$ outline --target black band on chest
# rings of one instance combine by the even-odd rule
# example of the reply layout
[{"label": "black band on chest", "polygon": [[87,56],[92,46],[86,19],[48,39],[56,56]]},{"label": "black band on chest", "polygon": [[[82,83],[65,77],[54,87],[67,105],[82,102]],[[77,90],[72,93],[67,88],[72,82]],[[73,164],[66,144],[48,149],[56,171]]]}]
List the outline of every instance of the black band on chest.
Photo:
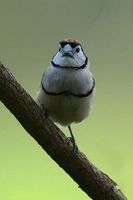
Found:
[{"label": "black band on chest", "polygon": [[42,83],[41,83],[43,91],[47,94],[50,95],[56,96],[61,95],[67,96],[71,95],[69,96],[80,97],[86,97],[90,95],[93,91],[95,86],[95,80],[93,77],[93,83],[92,88],[88,91],[86,92],[88,93],[82,94],[75,94],[71,92],[66,90],[67,91],[56,92],[58,93],[52,92],[50,92],[45,89]]}]

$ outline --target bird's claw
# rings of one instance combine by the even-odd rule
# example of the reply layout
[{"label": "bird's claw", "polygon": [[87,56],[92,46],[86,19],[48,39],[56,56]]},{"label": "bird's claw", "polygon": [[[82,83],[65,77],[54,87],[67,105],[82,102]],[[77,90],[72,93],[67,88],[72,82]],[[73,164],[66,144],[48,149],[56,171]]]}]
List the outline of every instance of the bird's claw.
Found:
[{"label": "bird's claw", "polygon": [[49,113],[47,109],[47,107],[46,109],[43,103],[42,106],[43,114],[47,119],[49,117]]},{"label": "bird's claw", "polygon": [[71,140],[72,146],[72,153],[76,153],[78,151],[78,147],[75,142],[75,139],[74,141],[72,137],[69,137],[70,142]]}]

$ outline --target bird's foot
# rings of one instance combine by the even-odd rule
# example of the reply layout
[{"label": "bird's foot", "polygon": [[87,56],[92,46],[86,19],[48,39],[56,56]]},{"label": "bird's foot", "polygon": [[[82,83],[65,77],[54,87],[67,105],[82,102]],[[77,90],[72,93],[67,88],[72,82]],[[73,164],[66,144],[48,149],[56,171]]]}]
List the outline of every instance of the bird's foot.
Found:
[{"label": "bird's foot", "polygon": [[69,139],[71,142],[73,146],[72,147],[72,153],[76,153],[78,151],[78,147],[75,142],[75,138],[74,140],[73,137],[69,137]]},{"label": "bird's foot", "polygon": [[75,153],[77,153],[75,152],[79,149],[78,148],[76,144],[74,136],[72,132],[71,126],[69,125],[68,124],[68,128],[70,132],[71,137],[69,138],[73,145],[72,152]]},{"label": "bird's foot", "polygon": [[46,109],[43,103],[42,105],[43,115],[47,118],[49,118],[49,114],[47,108]]}]

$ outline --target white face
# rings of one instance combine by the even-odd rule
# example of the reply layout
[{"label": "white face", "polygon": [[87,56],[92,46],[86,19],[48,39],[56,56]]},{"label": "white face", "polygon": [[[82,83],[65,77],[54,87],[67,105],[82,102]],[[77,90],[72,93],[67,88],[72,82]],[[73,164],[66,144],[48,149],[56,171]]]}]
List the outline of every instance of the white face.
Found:
[{"label": "white face", "polygon": [[83,51],[80,45],[75,46],[77,47],[72,48],[70,44],[66,44],[66,45],[62,47],[63,46],[59,45],[59,50],[55,56],[54,56],[52,60],[54,64],[64,67],[80,67],[85,64],[86,60],[86,56]]}]

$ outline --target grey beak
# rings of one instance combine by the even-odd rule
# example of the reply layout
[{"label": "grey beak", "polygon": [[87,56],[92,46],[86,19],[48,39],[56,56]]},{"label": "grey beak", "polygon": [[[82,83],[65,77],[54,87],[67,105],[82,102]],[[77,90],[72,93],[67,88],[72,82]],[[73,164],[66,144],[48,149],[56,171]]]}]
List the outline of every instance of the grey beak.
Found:
[{"label": "grey beak", "polygon": [[73,54],[70,50],[69,52],[65,52],[63,53],[63,57],[69,57],[73,58]]}]

